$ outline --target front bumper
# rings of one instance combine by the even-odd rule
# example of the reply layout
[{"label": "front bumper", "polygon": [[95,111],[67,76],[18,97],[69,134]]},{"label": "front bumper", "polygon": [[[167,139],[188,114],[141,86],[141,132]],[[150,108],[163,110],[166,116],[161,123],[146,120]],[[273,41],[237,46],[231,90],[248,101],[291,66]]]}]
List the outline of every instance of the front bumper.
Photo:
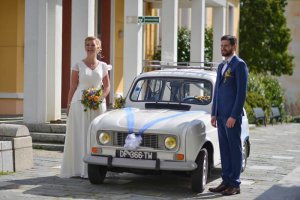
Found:
[{"label": "front bumper", "polygon": [[105,166],[111,167],[130,168],[138,169],[153,170],[157,170],[178,171],[192,171],[196,169],[198,165],[194,162],[189,161],[187,162],[165,161],[159,160],[160,159],[154,160],[141,160],[137,159],[121,158],[102,156],[97,156],[85,155],[83,159],[84,162],[88,164],[100,165]]}]

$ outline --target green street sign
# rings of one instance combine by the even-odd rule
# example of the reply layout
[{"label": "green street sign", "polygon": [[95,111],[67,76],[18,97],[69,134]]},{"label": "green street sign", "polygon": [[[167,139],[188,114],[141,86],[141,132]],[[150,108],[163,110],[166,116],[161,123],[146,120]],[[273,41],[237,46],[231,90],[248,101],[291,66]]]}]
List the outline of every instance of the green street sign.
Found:
[{"label": "green street sign", "polygon": [[147,24],[156,24],[160,23],[160,17],[158,16],[139,16],[138,19],[138,23]]}]

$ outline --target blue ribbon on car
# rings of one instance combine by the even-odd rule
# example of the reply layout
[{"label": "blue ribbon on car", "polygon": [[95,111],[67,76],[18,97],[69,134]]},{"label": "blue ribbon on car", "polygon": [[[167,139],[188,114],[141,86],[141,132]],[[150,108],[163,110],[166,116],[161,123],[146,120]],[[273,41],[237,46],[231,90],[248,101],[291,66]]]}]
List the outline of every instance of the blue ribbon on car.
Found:
[{"label": "blue ribbon on car", "polygon": [[127,124],[129,131],[129,133],[133,133],[134,125],[134,115],[132,110],[131,107],[126,107],[125,109],[127,116]]},{"label": "blue ribbon on car", "polygon": [[[142,135],[147,129],[155,125],[156,124],[169,119],[184,115],[199,113],[205,113],[202,111],[188,111],[186,112],[178,113],[163,117],[155,119],[147,123],[141,128],[139,129],[138,134],[138,135]],[[134,114],[131,107],[126,107],[125,109],[127,116],[127,122],[129,133],[133,133],[134,127]]]}]

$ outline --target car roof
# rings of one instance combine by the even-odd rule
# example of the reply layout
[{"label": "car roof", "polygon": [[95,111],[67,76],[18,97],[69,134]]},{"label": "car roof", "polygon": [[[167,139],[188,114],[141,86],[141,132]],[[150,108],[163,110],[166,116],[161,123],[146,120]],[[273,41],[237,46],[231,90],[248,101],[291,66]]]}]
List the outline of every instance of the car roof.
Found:
[{"label": "car roof", "polygon": [[211,79],[215,79],[217,75],[216,72],[216,71],[207,70],[203,69],[164,69],[162,70],[156,70],[148,72],[145,72],[139,75],[138,78],[155,77],[171,77],[190,78],[200,78]]}]

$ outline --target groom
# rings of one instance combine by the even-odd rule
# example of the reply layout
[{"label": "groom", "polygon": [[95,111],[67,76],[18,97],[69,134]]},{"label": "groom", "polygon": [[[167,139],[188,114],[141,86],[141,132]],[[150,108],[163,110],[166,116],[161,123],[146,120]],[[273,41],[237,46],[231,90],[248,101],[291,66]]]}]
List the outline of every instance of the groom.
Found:
[{"label": "groom", "polygon": [[215,87],[211,118],[211,125],[218,128],[218,134],[221,158],[222,170],[222,183],[218,186],[214,188],[209,188],[209,191],[214,192],[219,192],[225,195],[232,195],[240,193],[240,175],[242,167],[242,156],[241,133],[241,127],[243,112],[243,108],[246,97],[248,73],[248,69],[245,62],[235,54],[237,46],[237,41],[236,37],[229,35],[224,35],[221,39],[221,53],[225,58],[225,62],[224,62],[218,66],[216,85]]}]

